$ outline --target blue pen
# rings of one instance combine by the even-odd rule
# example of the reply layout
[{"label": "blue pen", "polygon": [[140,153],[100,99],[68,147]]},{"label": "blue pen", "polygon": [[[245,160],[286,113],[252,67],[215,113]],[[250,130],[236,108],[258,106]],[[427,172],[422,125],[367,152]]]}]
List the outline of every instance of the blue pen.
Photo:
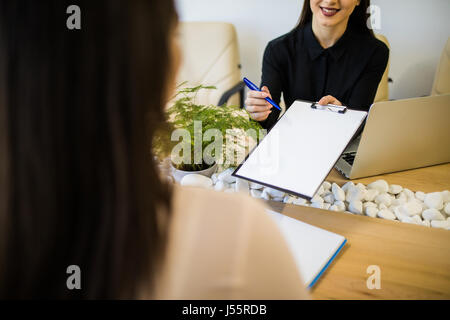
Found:
[{"label": "blue pen", "polygon": [[[255,84],[254,85],[251,81],[244,77],[243,80],[246,85],[252,90],[258,91],[262,92],[261,91]],[[268,97],[266,97],[265,100],[268,101],[268,102],[279,110],[281,111],[281,109],[273,100]]]}]

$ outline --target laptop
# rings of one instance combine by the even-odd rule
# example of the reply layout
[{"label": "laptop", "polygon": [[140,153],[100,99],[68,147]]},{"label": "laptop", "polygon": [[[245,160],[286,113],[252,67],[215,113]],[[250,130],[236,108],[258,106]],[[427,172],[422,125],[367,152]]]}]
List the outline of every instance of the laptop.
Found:
[{"label": "laptop", "polygon": [[336,169],[346,177],[352,179],[417,168],[450,162],[450,94],[431,96],[374,103],[371,107],[362,134],[355,137],[349,144],[335,165]]}]

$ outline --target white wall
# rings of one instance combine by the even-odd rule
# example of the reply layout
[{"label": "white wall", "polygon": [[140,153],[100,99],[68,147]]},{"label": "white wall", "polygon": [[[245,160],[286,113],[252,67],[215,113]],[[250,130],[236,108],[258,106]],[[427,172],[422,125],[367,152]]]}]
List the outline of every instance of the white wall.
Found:
[{"label": "white wall", "polygon": [[[390,77],[395,81],[390,87],[390,98],[397,99],[426,95],[430,93],[436,66],[445,43],[450,34],[450,0],[372,0],[372,4],[379,6],[381,11],[381,29],[374,31],[384,34],[388,39],[391,45]],[[267,42],[291,30],[297,22],[303,4],[303,0],[267,0],[263,1],[253,0],[176,0],[180,17],[184,21],[221,21],[233,23],[237,29],[242,65],[242,74],[250,78],[256,83],[260,83],[262,55]]]}]

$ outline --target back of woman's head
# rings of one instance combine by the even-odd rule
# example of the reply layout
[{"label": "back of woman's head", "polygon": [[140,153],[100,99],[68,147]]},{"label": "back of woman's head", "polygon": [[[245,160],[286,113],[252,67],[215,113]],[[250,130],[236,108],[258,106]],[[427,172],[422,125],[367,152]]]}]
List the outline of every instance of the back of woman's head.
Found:
[{"label": "back of woman's head", "polygon": [[[67,1],[0,0],[0,298],[135,298],[140,285],[151,287],[153,270],[164,242],[164,230],[158,227],[157,213],[170,211],[170,188],[159,180],[150,150],[150,142],[156,125],[163,120],[163,106],[170,69],[170,33],[177,18],[173,2],[166,0],[126,0]],[[66,284],[69,275],[66,268],[75,264],[81,269],[81,290],[69,290]],[[80,29],[68,29],[67,19],[76,19],[76,11],[65,12],[72,3],[80,8]]]}]

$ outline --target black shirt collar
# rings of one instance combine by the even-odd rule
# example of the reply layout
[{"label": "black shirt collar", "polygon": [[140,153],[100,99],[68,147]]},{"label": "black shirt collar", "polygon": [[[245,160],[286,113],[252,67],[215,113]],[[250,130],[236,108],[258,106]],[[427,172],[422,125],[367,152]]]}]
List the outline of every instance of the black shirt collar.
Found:
[{"label": "black shirt collar", "polygon": [[308,47],[309,54],[311,59],[314,60],[327,51],[336,62],[343,54],[345,52],[346,44],[349,40],[350,35],[351,31],[347,26],[347,29],[341,37],[333,46],[326,49],[323,48],[318,41],[315,36],[312,29],[312,24],[310,21],[305,27],[303,31],[306,46]]}]

